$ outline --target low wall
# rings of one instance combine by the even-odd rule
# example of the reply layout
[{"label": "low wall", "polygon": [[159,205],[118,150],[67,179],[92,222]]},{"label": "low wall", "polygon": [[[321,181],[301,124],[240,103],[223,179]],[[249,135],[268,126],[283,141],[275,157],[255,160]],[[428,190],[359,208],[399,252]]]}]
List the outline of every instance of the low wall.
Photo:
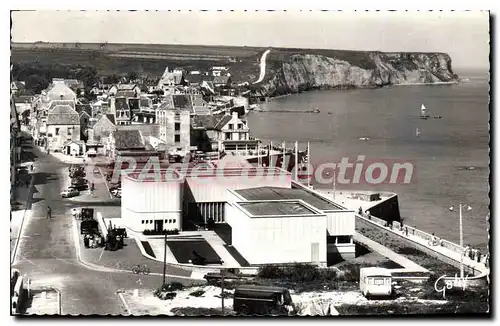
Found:
[{"label": "low wall", "polygon": [[[385,227],[381,224],[372,219],[370,221],[365,217],[359,216],[361,215],[356,215],[356,223],[362,224],[364,226],[370,228],[374,226],[379,228],[380,231],[388,235],[392,234],[397,236],[406,241],[412,247],[444,262],[455,267],[460,268],[460,262],[427,246],[421,244],[411,239],[406,237],[399,232],[401,231],[395,231],[389,227]],[[428,240],[432,240],[432,235],[426,232],[417,229],[413,227],[408,227],[408,233],[422,238]],[[464,271],[475,276],[484,277],[483,272],[473,267],[469,266],[464,263]],[[450,242],[446,241],[448,246],[458,247],[457,245]]]}]

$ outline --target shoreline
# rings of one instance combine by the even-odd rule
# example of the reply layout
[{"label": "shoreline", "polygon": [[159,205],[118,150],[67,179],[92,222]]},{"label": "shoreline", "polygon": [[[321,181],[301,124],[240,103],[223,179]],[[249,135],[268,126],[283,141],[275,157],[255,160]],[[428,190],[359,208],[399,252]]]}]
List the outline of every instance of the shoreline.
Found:
[{"label": "shoreline", "polygon": [[316,89],[306,90],[299,93],[299,92],[292,93],[282,94],[275,96],[266,96],[268,102],[269,101],[286,97],[293,95],[299,95],[304,92],[316,91],[333,90],[337,91],[341,90],[364,89],[378,89],[387,87],[400,86],[423,86],[446,85],[452,85],[464,83],[468,81],[460,80],[458,81],[443,82],[425,83],[406,83],[386,85],[373,87],[353,87],[345,89],[341,89],[333,87],[332,88]]}]

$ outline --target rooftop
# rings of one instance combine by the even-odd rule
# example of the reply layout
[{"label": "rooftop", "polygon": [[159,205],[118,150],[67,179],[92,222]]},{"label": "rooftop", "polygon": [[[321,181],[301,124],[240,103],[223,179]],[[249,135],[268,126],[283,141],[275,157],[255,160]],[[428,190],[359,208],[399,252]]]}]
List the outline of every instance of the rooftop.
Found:
[{"label": "rooftop", "polygon": [[342,210],[342,207],[320,196],[306,190],[307,189],[295,188],[271,187],[258,187],[249,189],[234,190],[238,195],[249,201],[262,200],[302,200],[308,204],[322,211],[333,210]]},{"label": "rooftop", "polygon": [[313,215],[322,215],[314,211],[309,208],[300,201],[256,201],[252,202],[241,202],[237,204],[247,212],[256,217],[284,216],[290,216]]}]

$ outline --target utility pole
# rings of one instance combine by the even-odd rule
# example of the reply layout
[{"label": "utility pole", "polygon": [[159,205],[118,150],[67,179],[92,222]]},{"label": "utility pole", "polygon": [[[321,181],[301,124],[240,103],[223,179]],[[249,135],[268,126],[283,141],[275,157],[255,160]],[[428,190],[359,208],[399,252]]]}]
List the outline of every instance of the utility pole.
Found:
[{"label": "utility pole", "polygon": [[221,299],[222,309],[222,313],[223,317],[225,315],[224,298],[224,294],[225,278],[224,280],[225,274],[225,269],[221,269]]},{"label": "utility pole", "polygon": [[[459,216],[460,240],[460,247],[462,251],[463,249],[463,236],[462,217],[462,203],[460,203],[459,206]],[[460,270],[460,277],[462,283],[463,281],[464,276],[463,261],[464,253],[462,252],[461,251]]]},{"label": "utility pole", "polygon": [[333,174],[333,200],[335,200],[336,186],[336,172],[334,169]]},{"label": "utility pole", "polygon": [[163,279],[162,288],[165,284],[166,278],[166,262],[167,244],[167,234],[165,230],[164,243],[164,256],[163,263],[164,261],[163,272]]}]

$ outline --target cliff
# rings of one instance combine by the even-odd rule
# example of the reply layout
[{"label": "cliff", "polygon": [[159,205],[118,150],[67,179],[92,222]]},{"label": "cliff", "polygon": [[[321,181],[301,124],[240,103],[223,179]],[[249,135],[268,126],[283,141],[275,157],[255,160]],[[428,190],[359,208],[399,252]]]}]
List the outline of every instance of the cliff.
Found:
[{"label": "cliff", "polygon": [[259,96],[275,96],[307,90],[335,88],[341,89],[352,88],[373,88],[391,85],[423,83],[428,84],[458,81],[458,76],[452,71],[450,55],[443,53],[395,53],[344,51],[314,50],[300,50],[295,51],[272,50],[267,59],[265,78],[259,83],[252,86],[252,94]]}]

